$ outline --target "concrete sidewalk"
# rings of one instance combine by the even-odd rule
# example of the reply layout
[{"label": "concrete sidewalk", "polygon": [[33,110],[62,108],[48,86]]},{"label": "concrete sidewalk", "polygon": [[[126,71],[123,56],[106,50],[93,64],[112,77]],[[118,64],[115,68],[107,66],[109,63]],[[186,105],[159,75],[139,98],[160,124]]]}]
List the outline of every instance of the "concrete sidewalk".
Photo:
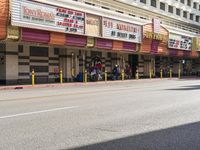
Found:
[{"label": "concrete sidewalk", "polygon": [[69,82],[61,84],[60,83],[56,83],[40,84],[35,84],[34,86],[30,85],[20,85],[4,86],[0,86],[0,90],[12,90],[23,89],[40,88],[58,87],[64,87],[68,86],[66,87],[75,86],[87,86],[96,85],[111,84],[115,84],[131,82],[135,83],[148,82],[152,82],[164,80],[177,80],[177,78],[170,79],[168,78],[158,79],[160,78],[155,78],[153,79],[145,79],[133,80],[135,79],[131,80],[126,80],[122,81],[122,80],[113,81],[109,81],[105,82],[106,81],[93,82],[89,82],[85,83],[81,82]]}]

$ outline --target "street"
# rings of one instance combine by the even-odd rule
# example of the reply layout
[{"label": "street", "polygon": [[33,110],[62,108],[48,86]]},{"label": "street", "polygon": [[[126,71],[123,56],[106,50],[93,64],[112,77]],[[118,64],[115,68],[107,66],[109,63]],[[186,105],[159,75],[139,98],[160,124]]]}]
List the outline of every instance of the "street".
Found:
[{"label": "street", "polygon": [[67,150],[69,149],[74,150],[123,150],[200,150],[200,80],[156,79],[154,80],[145,79],[145,80],[94,85],[45,88],[24,89],[12,90],[4,90],[0,91],[0,150],[58,150],[56,149]]}]

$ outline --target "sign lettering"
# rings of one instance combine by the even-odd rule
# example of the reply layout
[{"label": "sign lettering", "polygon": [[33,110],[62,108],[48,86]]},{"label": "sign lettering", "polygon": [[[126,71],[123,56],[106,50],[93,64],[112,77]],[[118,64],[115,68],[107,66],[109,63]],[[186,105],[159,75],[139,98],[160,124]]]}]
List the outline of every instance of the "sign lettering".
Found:
[{"label": "sign lettering", "polygon": [[107,18],[103,18],[103,37],[111,38],[120,40],[132,42],[137,43],[141,43],[141,26],[136,25],[129,23],[128,23],[121,21],[111,19]]}]

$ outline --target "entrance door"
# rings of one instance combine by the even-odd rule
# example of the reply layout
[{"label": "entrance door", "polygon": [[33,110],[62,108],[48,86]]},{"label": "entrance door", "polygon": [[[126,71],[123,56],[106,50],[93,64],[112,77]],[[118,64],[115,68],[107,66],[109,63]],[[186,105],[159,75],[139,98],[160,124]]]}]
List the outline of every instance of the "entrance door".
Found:
[{"label": "entrance door", "polygon": [[34,68],[35,74],[35,79],[36,83],[48,83],[49,75],[49,49],[48,47],[44,47],[30,46],[30,70],[31,72]]},{"label": "entrance door", "polygon": [[132,54],[130,55],[129,56],[129,65],[131,66],[132,76],[133,77],[135,78],[136,71],[138,66],[138,55],[134,55]]}]

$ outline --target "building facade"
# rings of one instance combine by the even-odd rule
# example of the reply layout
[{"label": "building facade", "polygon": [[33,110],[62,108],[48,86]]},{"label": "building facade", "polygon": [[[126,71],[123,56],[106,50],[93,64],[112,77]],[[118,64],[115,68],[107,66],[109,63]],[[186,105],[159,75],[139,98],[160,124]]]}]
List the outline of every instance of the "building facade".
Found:
[{"label": "building facade", "polygon": [[161,68],[164,76],[169,77],[169,69],[173,70],[173,76],[177,76],[179,68],[183,75],[189,75],[196,74],[200,68],[200,61],[199,57],[200,47],[200,5],[199,1],[191,0],[170,0],[168,1],[160,0],[79,0],[75,1],[69,0],[0,0],[1,13],[0,30],[0,84],[31,84],[31,71],[35,70],[36,83],[51,83],[59,81],[59,71],[63,70],[63,77],[66,82],[73,82],[77,76],[82,74],[90,70],[91,66],[101,65],[101,71],[112,74],[114,66],[119,65],[120,70],[124,70],[129,65],[131,69],[131,77],[134,78],[138,70],[140,78],[148,78],[151,72],[154,77],[159,77]]}]

